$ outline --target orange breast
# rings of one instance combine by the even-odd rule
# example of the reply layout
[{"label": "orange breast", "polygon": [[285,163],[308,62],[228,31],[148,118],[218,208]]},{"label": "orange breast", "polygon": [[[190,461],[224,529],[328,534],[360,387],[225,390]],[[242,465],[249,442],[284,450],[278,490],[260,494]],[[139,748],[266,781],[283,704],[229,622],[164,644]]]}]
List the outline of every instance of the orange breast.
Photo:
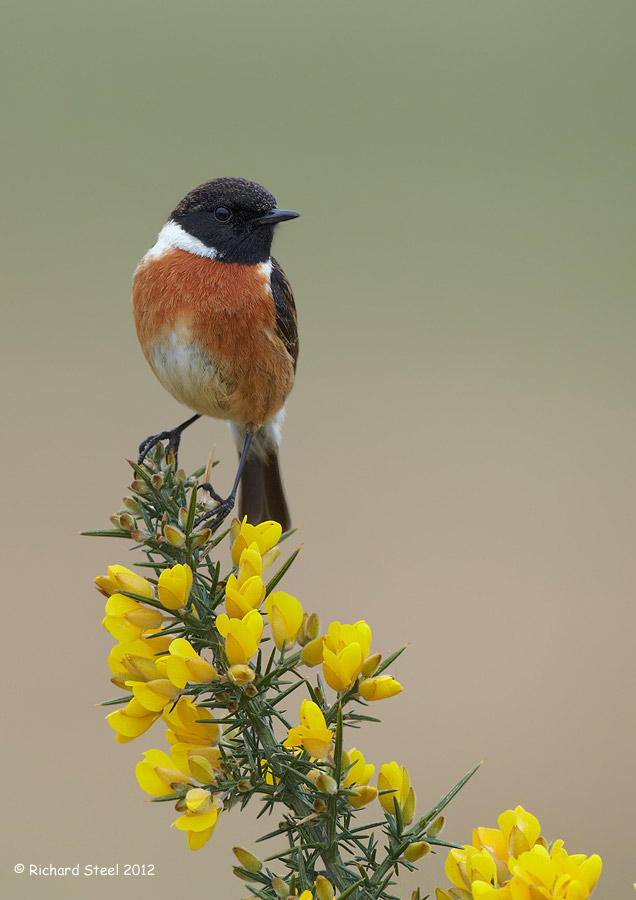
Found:
[{"label": "orange breast", "polygon": [[198,412],[247,424],[262,425],[282,407],[293,383],[293,362],[275,330],[275,310],[267,273],[262,266],[229,264],[194,255],[178,248],[142,260],[135,274],[133,285],[133,306],[136,329],[144,354],[162,384],[179,400]]}]

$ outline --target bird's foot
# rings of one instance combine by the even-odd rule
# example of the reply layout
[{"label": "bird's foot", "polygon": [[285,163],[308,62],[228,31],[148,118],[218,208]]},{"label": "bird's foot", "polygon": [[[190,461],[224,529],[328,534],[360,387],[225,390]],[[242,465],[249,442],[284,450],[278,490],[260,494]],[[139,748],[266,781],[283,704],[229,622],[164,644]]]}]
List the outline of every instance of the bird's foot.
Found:
[{"label": "bird's foot", "polygon": [[148,436],[139,446],[139,454],[137,464],[141,465],[152,448],[164,440],[168,441],[165,450],[166,459],[172,451],[174,458],[175,470],[178,465],[178,451],[181,439],[182,427],[177,428],[159,433],[160,434]]},{"label": "bird's foot", "polygon": [[209,481],[199,485],[199,488],[205,490],[209,493],[212,500],[216,501],[216,506],[205,513],[195,521],[195,527],[197,527],[203,522],[213,519],[215,523],[220,522],[228,516],[234,507],[236,499],[236,492],[234,491],[226,498],[222,498],[213,488]]}]

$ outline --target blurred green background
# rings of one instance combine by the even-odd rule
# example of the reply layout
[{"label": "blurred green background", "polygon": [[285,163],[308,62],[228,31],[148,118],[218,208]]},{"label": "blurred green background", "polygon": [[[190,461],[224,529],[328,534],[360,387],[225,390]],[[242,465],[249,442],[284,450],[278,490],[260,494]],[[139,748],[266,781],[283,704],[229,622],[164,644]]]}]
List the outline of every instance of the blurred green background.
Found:
[{"label": "blurred green background", "polygon": [[[394,672],[407,689],[376,711],[385,721],[355,739],[377,766],[393,758],[408,766],[423,812],[480,758],[487,762],[448,810],[447,838],[466,843],[475,824],[494,825],[498,812],[519,802],[538,815],[548,838],[563,837],[570,852],[600,852],[605,862],[598,897],[629,897],[635,874],[634,468],[635,86],[634,3],[479,0],[306,2],[300,0],[52,2],[4,0],[2,18],[4,223],[2,363],[4,395],[3,797],[7,830],[2,871],[11,897],[173,897],[186,891],[237,899],[249,893],[231,874],[231,846],[262,834],[253,812],[229,814],[205,849],[192,854],[170,826],[173,810],[146,804],[132,772],[143,749],[164,744],[161,731],[118,747],[94,702],[113,696],[105,661],[111,641],[100,625],[103,606],[90,581],[111,562],[128,563],[123,545],[77,537],[81,529],[105,525],[130,481],[125,461],[142,437],[185,419],[184,411],[159,387],[137,347],[129,303],[131,273],[176,202],[194,185],[217,175],[241,175],[261,182],[303,218],[280,228],[275,251],[294,285],[300,317],[301,355],[282,448],[285,479],[303,550],[286,587],[326,621],[367,619],[384,654],[410,641]],[[155,863],[154,879],[58,879],[12,874],[17,862],[45,865]],[[189,468],[205,463],[211,445],[235,465],[226,426],[206,420],[184,437],[183,461]],[[440,856],[423,860],[419,876],[401,882],[400,896],[445,883]],[[232,474],[227,464],[216,471],[229,486]]]}]

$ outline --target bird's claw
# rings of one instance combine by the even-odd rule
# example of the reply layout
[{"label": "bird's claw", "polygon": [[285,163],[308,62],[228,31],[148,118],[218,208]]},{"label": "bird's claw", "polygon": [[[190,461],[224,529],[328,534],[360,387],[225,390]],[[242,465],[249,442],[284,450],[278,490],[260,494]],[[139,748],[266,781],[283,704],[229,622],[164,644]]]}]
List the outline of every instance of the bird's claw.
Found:
[{"label": "bird's claw", "polygon": [[195,522],[195,527],[198,527],[201,523],[212,519],[216,522],[220,522],[230,514],[235,504],[235,494],[230,494],[227,498],[223,498],[215,491],[209,482],[205,482],[198,487],[207,491],[212,499],[216,501],[217,505],[198,518]]},{"label": "bird's claw", "polygon": [[165,452],[166,458],[172,452],[174,456],[175,464],[175,469],[177,466],[178,450],[180,445],[181,431],[177,429],[168,431],[164,431],[156,435],[152,435],[146,438],[139,446],[139,453],[137,465],[141,465],[152,448],[164,440],[168,440]]}]

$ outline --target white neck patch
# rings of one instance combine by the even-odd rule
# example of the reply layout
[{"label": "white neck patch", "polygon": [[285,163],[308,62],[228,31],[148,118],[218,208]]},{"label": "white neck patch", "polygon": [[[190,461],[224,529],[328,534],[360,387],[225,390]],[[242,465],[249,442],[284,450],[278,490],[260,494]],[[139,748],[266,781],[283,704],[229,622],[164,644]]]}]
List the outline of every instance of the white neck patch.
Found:
[{"label": "white neck patch", "polygon": [[160,256],[167,250],[174,249],[181,249],[198,256],[213,259],[219,258],[219,253],[215,248],[207,246],[201,241],[187,232],[177,223],[171,220],[162,227],[155,244],[144,256],[144,260]]}]

